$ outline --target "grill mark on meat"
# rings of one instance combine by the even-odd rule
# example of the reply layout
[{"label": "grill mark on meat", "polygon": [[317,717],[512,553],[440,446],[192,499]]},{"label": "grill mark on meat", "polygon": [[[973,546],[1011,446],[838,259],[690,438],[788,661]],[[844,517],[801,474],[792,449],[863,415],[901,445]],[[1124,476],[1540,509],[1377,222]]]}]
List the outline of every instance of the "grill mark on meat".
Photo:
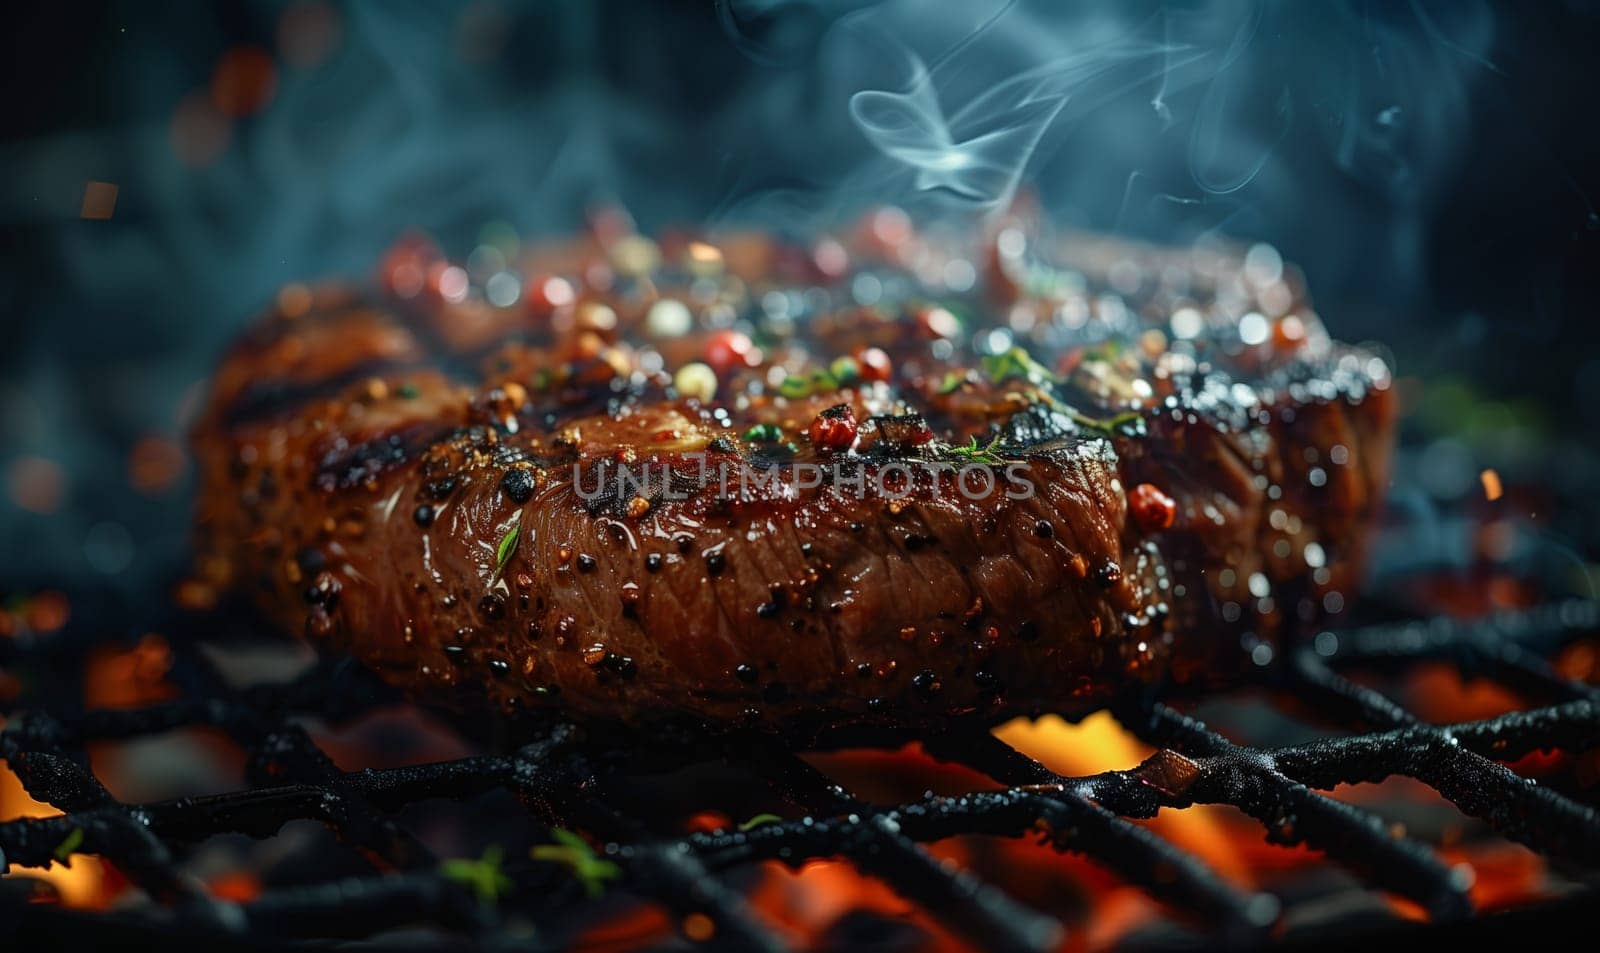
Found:
[{"label": "grill mark on meat", "polygon": [[323,455],[312,478],[313,486],[327,493],[367,484],[386,472],[401,467],[414,460],[428,447],[443,439],[446,433],[433,424],[412,424],[395,432],[383,433],[353,445],[335,447]]},{"label": "grill mark on meat", "polygon": [[407,372],[434,368],[430,365],[415,360],[378,358],[355,364],[335,375],[304,382],[281,378],[269,378],[250,381],[223,411],[223,420],[227,426],[240,426],[288,416],[314,401],[333,398],[365,380],[401,376]]}]

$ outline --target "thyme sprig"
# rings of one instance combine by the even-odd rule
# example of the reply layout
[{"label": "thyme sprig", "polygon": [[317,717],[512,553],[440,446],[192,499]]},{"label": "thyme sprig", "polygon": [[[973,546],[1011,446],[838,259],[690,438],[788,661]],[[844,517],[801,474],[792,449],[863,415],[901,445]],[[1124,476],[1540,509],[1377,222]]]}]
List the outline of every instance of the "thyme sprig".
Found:
[{"label": "thyme sprig", "polygon": [[498,845],[490,845],[479,860],[463,858],[445,860],[440,866],[440,875],[469,887],[475,893],[482,904],[490,906],[513,889],[513,881],[502,871],[503,849]]},{"label": "thyme sprig", "polygon": [[552,828],[550,833],[557,843],[537,845],[530,849],[530,857],[535,860],[563,864],[570,868],[575,878],[580,882],[591,899],[598,897],[604,892],[606,883],[621,878],[621,869],[617,864],[596,855],[593,849],[581,836],[562,828]]},{"label": "thyme sprig", "polygon": [[996,451],[1001,439],[998,434],[987,445],[979,444],[976,436],[970,437],[968,445],[954,445],[948,448],[948,453],[969,462],[993,465],[997,465],[1005,461]]},{"label": "thyme sprig", "polygon": [[496,566],[490,578],[491,585],[501,577],[515,550],[520,534],[520,523],[511,527],[500,540],[496,549]]},{"label": "thyme sprig", "polygon": [[1021,379],[1036,386],[1043,387],[1060,382],[1058,378],[1046,367],[1033,358],[1022,346],[1014,346],[1003,352],[982,357],[983,370],[993,383],[1000,383],[1012,379]]},{"label": "thyme sprig", "polygon": [[85,839],[85,830],[80,827],[74,827],[57,846],[51,855],[57,861],[64,864],[68,863],[69,857],[81,847]]},{"label": "thyme sprig", "polygon": [[1138,435],[1137,431],[1130,429],[1133,425],[1142,425],[1143,415],[1137,411],[1126,411],[1107,418],[1099,418],[1089,417],[1069,407],[1063,410],[1071,420],[1080,426],[1100,433],[1108,438],[1124,435]]}]

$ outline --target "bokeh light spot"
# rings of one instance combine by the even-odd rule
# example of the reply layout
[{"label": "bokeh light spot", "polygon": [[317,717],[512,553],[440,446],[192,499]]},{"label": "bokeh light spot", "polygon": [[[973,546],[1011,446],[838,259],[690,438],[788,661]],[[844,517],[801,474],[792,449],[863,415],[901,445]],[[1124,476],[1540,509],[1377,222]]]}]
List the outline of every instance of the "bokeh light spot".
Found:
[{"label": "bokeh light spot", "polygon": [[238,118],[258,112],[270,102],[276,90],[276,69],[270,56],[257,47],[241,46],[228,51],[220,59],[212,77],[211,100],[223,115]]},{"label": "bokeh light spot", "polygon": [[65,492],[65,474],[61,466],[53,460],[36,456],[24,456],[11,463],[7,477],[8,490],[11,500],[22,509],[44,515],[55,512],[61,503]]},{"label": "bokeh light spot", "polygon": [[277,33],[278,49],[285,62],[297,68],[310,68],[326,60],[338,45],[342,35],[342,22],[338,11],[328,4],[314,0],[300,0],[289,5],[280,18]]},{"label": "bokeh light spot", "polygon": [[128,463],[129,482],[139,492],[149,495],[157,495],[172,489],[183,475],[186,465],[186,458],[182,448],[173,440],[160,436],[148,436],[138,441],[130,453]]},{"label": "bokeh light spot", "polygon": [[219,110],[204,93],[196,92],[185,97],[177,106],[169,126],[169,137],[173,151],[182,162],[189,166],[198,168],[209,165],[223,153],[231,137],[231,120]]}]

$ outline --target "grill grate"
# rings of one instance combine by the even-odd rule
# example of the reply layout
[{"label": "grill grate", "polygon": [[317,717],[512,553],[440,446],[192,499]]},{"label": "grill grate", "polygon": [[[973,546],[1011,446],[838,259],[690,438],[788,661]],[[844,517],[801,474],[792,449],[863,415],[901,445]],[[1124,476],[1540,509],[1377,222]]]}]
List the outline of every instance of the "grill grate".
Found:
[{"label": "grill grate", "polygon": [[[711,943],[737,949],[782,949],[784,937],[759,916],[726,878],[754,861],[844,857],[982,948],[1042,951],[1063,939],[1058,923],[965,871],[951,869],[922,845],[955,835],[1041,835],[1057,849],[1081,853],[1231,945],[1266,940],[1282,911],[1273,895],[1246,893],[1133,819],[1199,803],[1233,805],[1260,823],[1270,843],[1314,847],[1371,886],[1413,900],[1438,921],[1471,915],[1467,880],[1422,841],[1398,835],[1374,813],[1316,792],[1400,774],[1422,781],[1504,837],[1583,869],[1600,868],[1600,819],[1592,807],[1512,773],[1503,764],[1539,749],[1580,752],[1600,744],[1600,691],[1559,676],[1545,659],[1570,639],[1600,630],[1600,603],[1572,600],[1471,623],[1442,619],[1329,633],[1259,669],[1260,685],[1350,733],[1271,750],[1240,746],[1158,699],[1126,699],[1111,707],[1118,722],[1159,751],[1136,768],[1074,778],[1062,777],[986,732],[922,740],[929,755],[983,772],[1004,789],[922,799],[890,808],[870,806],[793,753],[748,739],[673,734],[632,745],[588,737],[578,726],[553,722],[510,753],[388,769],[343,772],[293,719],[306,714],[343,722],[393,699],[367,682],[352,691],[349,667],[322,663],[286,684],[232,690],[190,642],[178,643],[179,669],[190,683],[181,699],[131,710],[14,712],[0,736],[0,753],[33,797],[65,812],[59,817],[0,821],[0,850],[8,863],[41,866],[66,849],[103,856],[161,904],[137,911],[89,915],[0,895],[0,927],[55,938],[178,932],[263,944],[311,938],[363,937],[418,923],[441,927],[486,948],[508,938],[535,948],[552,937],[516,926],[574,917],[590,889],[612,885],[712,923]],[[294,819],[319,821],[371,861],[371,876],[271,890],[246,904],[218,900],[183,874],[179,857],[187,847],[221,832],[267,838]],[[792,806],[796,817],[745,829],[663,837],[608,795],[626,769],[698,760],[733,764]],[[142,738],[193,725],[221,729],[248,753],[245,791],[142,804],[118,802],[85,765],[85,744]],[[467,799],[496,790],[514,793],[556,842],[568,830],[583,831],[597,849],[566,841],[484,872],[497,902],[482,903],[484,886],[443,864],[395,815],[407,806],[431,798]],[[1463,724],[1434,727],[1340,672],[1347,665],[1405,667],[1424,660],[1446,660],[1468,673],[1485,674],[1549,706]],[[8,665],[45,653],[82,657],[82,651],[10,643]]]}]

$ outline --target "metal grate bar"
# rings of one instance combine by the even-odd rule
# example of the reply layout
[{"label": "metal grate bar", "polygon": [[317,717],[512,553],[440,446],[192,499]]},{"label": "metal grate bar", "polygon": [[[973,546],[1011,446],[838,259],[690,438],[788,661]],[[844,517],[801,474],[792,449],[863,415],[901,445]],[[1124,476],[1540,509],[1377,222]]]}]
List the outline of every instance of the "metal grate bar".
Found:
[{"label": "metal grate bar", "polygon": [[[621,888],[683,916],[702,912],[714,923],[713,944],[732,949],[781,949],[785,944],[718,875],[753,861],[845,857],[957,931],[988,948],[1037,951],[1060,941],[1060,925],[973,876],[940,863],[921,845],[959,835],[1041,836],[1056,849],[1079,852],[1234,944],[1261,940],[1279,912],[1274,897],[1243,892],[1149,829],[1124,820],[1197,803],[1232,804],[1265,825],[1268,841],[1316,847],[1375,886],[1415,899],[1439,919],[1470,913],[1464,882],[1427,847],[1393,834],[1377,816],[1310,790],[1400,774],[1419,778],[1498,831],[1547,853],[1600,862],[1600,820],[1592,809],[1520,778],[1498,763],[1537,749],[1586,750],[1600,741],[1600,706],[1594,689],[1561,678],[1544,656],[1600,620],[1600,607],[1580,600],[1476,623],[1432,622],[1350,630],[1314,642],[1320,654],[1286,651],[1262,684],[1291,692],[1320,716],[1381,729],[1272,750],[1244,747],[1161,703],[1120,703],[1113,711],[1139,737],[1163,750],[1134,769],[1080,778],[1061,777],[987,734],[938,736],[923,743],[933,755],[982,771],[1009,788],[884,807],[868,806],[788,750],[694,734],[618,743],[557,722],[514,752],[384,770],[342,772],[291,718],[301,715],[347,720],[395,697],[354,682],[350,667],[321,665],[290,683],[235,691],[188,645],[179,657],[188,696],[138,710],[15,716],[0,735],[0,751],[32,795],[66,811],[61,817],[0,821],[3,861],[37,866],[64,849],[102,854],[165,904],[141,923],[237,936],[358,937],[416,923],[524,946],[545,943],[589,909],[577,869],[546,859],[514,858],[505,866],[506,893],[493,905],[450,876],[392,815],[419,801],[512,791],[544,824],[588,832],[598,857],[618,865]],[[388,875],[273,890],[243,906],[217,901],[183,876],[171,848],[227,831],[265,838],[295,818],[321,821]],[[740,831],[664,836],[613,807],[607,790],[643,767],[726,760],[778,792],[808,816]],[[118,803],[80,762],[83,744],[156,734],[192,725],[215,725],[246,750],[252,790],[140,805]],[[1330,668],[1324,658],[1370,666],[1439,659],[1564,703],[1460,725],[1427,726],[1382,694],[1355,684]],[[27,921],[72,924],[90,919],[43,909]],[[518,932],[526,917],[551,921],[532,938]]]},{"label": "metal grate bar", "polygon": [[1479,753],[1499,759],[1517,759],[1536,750],[1582,750],[1595,745],[1600,736],[1600,704],[1585,701],[1526,711],[1509,713],[1480,721],[1451,726],[1449,731],[1461,744]]},{"label": "metal grate bar", "polygon": [[1204,763],[1217,771],[1211,783],[1184,793],[1208,803],[1231,803],[1265,825],[1268,841],[1287,845],[1302,843],[1324,852],[1328,857],[1381,888],[1419,903],[1437,920],[1467,916],[1473,911],[1465,889],[1469,886],[1424,845],[1408,837],[1396,837],[1388,824],[1371,812],[1316,793],[1249,749],[1241,748],[1207,728],[1202,722],[1158,703],[1142,711],[1119,713],[1129,728],[1151,745],[1167,745],[1178,751],[1211,759]]},{"label": "metal grate bar", "polygon": [[1579,636],[1600,630],[1600,603],[1576,598],[1516,612],[1500,612],[1481,619],[1461,620],[1447,617],[1370,626],[1318,636],[1317,653],[1296,664],[1330,663],[1410,664],[1422,659],[1448,660],[1466,675],[1485,674],[1517,692],[1536,698],[1600,701],[1600,689],[1562,676],[1546,658]]},{"label": "metal grate bar", "polygon": [[1231,939],[1242,940],[1257,933],[1275,919],[1279,905],[1270,895],[1245,893],[1225,881],[1199,859],[1122,817],[1153,817],[1163,805],[1160,788],[1143,782],[1125,783],[1132,773],[1122,772],[1089,778],[1066,778],[987,733],[926,744],[933,754],[979,769],[999,782],[1028,790],[1049,809],[1040,816],[1050,823],[1055,846],[1084,854],[1130,882],[1148,884],[1153,895],[1183,910],[1191,910],[1221,927]]},{"label": "metal grate bar", "polygon": [[1318,794],[1280,773],[1256,752],[1238,748],[1197,721],[1159,705],[1117,711],[1118,719],[1151,745],[1167,747],[1135,769],[1079,779],[1060,777],[1040,766],[994,766],[994,776],[1006,783],[1054,783],[1078,790],[1115,812],[1149,816],[1161,807],[1183,808],[1195,803],[1235,806],[1264,825],[1269,841],[1287,846],[1304,842],[1379,887],[1414,900],[1439,919],[1458,917],[1472,912],[1464,887],[1429,849],[1413,840],[1393,837],[1386,824],[1369,812]]},{"label": "metal grate bar", "polygon": [[858,848],[850,852],[864,871],[882,880],[903,897],[920,905],[963,935],[990,949],[1012,951],[1039,951],[1052,949],[1060,943],[1061,927],[1057,921],[1032,910],[966,872],[948,867],[900,830],[899,822],[860,800],[795,755],[761,748],[750,751],[753,763],[764,766],[775,788],[789,801],[807,812],[856,818],[863,838]]},{"label": "metal grate bar", "polygon": [[[31,798],[56,806],[82,823],[60,830],[48,820],[25,819],[0,823],[0,832],[12,836],[0,836],[0,861],[14,857],[38,866],[67,853],[73,839],[81,840],[77,848],[124,859],[120,865],[134,882],[163,902],[197,898],[199,892],[178,874],[174,858],[163,843],[142,823],[136,811],[118,803],[92,774],[51,742],[56,722],[34,712],[19,729],[9,725],[0,735],[0,752]],[[34,742],[34,747],[23,743],[24,737]]]},{"label": "metal grate bar", "polygon": [[1448,728],[1428,726],[1380,693],[1345,678],[1308,653],[1300,653],[1292,666],[1292,677],[1326,705],[1356,712],[1368,723],[1410,729],[1409,745],[1415,756],[1402,764],[1389,763],[1399,771],[1379,772],[1376,764],[1367,765],[1357,780],[1378,780],[1390,773],[1404,774],[1429,784],[1465,812],[1488,823],[1497,833],[1549,854],[1577,859],[1591,864],[1600,862],[1600,816],[1592,809],[1554,792],[1463,746]]},{"label": "metal grate bar", "polygon": [[1479,619],[1461,619],[1445,616],[1349,628],[1336,633],[1333,645],[1337,658],[1351,660],[1393,657],[1410,660],[1422,657],[1446,658],[1466,645],[1497,647],[1515,645],[1547,656],[1576,637],[1600,631],[1600,601],[1574,598],[1518,610],[1504,610]]},{"label": "metal grate bar", "polygon": [[783,939],[761,924],[742,897],[719,882],[698,857],[676,844],[633,850],[629,856],[629,882],[631,887],[645,896],[653,897],[681,915],[692,912],[702,912],[713,920],[718,947],[755,953],[779,953],[789,947]]}]

